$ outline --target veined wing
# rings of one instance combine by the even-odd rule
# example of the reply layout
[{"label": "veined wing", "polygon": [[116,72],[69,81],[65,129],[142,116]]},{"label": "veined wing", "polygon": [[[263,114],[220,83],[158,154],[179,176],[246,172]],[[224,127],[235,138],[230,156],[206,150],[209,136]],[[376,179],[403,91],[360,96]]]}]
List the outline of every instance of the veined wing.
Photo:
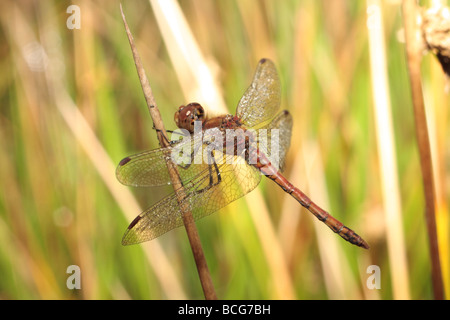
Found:
[{"label": "veined wing", "polygon": [[[192,212],[194,220],[202,218],[220,209],[251,191],[259,184],[261,177],[259,170],[254,167],[242,162],[232,164],[210,165],[209,168],[184,185],[182,193],[184,195],[183,204]],[[183,225],[183,221],[176,191],[140,214],[130,225],[124,235],[122,241],[122,245],[129,245],[151,240],[158,237],[170,230]]]},{"label": "veined wing", "polygon": [[137,187],[161,186],[171,184],[170,176],[167,166],[167,159],[173,159],[178,166],[180,177],[182,182],[188,181],[202,172],[209,166],[200,158],[203,161],[195,161],[195,157],[199,151],[202,157],[202,132],[198,134],[184,137],[184,139],[174,144],[170,147],[151,150],[127,157],[121,160],[116,170],[116,174],[117,178],[122,184]]},{"label": "veined wing", "polygon": [[260,123],[270,120],[277,112],[279,108],[281,99],[281,94],[280,81],[274,63],[268,59],[261,59],[258,65],[252,82],[249,88],[248,88],[239,102],[236,110],[236,114],[247,128],[253,127]]},{"label": "veined wing", "polygon": [[[291,140],[293,120],[291,114],[287,110],[283,110],[267,125],[261,128],[258,128],[258,148],[268,156],[269,156],[272,163],[277,160],[280,171],[283,171],[285,162],[285,158],[290,145]],[[267,140],[262,141],[261,138],[262,129],[267,129]]]}]

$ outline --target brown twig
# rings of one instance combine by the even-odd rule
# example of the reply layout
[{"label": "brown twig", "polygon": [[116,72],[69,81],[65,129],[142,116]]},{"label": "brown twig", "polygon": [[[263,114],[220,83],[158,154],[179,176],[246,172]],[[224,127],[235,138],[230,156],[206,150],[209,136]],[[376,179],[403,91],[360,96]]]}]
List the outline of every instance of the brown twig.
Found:
[{"label": "brown twig", "polygon": [[409,71],[409,75],[416,127],[416,133],[420,156],[420,160],[424,190],[425,200],[425,210],[426,220],[429,242],[434,298],[440,300],[444,299],[444,295],[443,284],[438,245],[435,214],[435,195],[431,155],[423,96],[421,80],[420,66],[422,51],[422,45],[417,23],[418,11],[418,7],[415,0],[403,0],[402,6],[404,25],[407,62]]},{"label": "brown twig", "polygon": [[[177,168],[171,160],[170,153],[166,162],[172,184],[176,193],[178,202],[181,208],[184,225],[186,230],[193,253],[204,294],[207,300],[217,299],[212,281],[203,251],[198,233],[194,221],[192,214],[189,209],[187,204],[183,201],[185,195],[183,187]],[[125,27],[140,81],[146,101],[161,147],[169,147],[169,143],[165,137],[167,136],[160,113],[153,96],[152,91],[147,78],[136,48],[134,44],[133,39],[120,4],[120,8]]]}]

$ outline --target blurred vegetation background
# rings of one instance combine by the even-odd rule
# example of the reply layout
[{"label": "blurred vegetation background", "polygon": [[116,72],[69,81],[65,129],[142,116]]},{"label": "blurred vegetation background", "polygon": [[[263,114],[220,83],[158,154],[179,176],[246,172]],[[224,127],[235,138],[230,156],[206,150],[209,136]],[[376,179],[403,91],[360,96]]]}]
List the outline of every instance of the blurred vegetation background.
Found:
[{"label": "blurred vegetation background", "polygon": [[[371,246],[369,251],[350,245],[328,229],[267,178],[254,192],[197,223],[218,299],[432,299],[431,273],[424,213],[424,201],[402,33],[400,1],[290,0],[239,1],[181,0],[177,3],[170,1],[124,1],[122,5],[167,129],[174,129],[173,114],[180,105],[194,101],[202,103],[211,113],[234,112],[238,101],[251,81],[258,60],[264,57],[274,60],[282,82],[282,108],[290,110],[295,121],[285,175],[322,207],[362,236]],[[121,247],[121,238],[130,221],[144,209],[170,193],[172,188],[134,189],[121,185],[115,178],[115,167],[123,157],[158,147],[121,18],[118,1],[1,1],[0,11],[0,299],[204,299],[184,228],[176,229],[151,242],[129,247]],[[423,59],[423,79],[435,172],[438,232],[445,289],[449,295],[448,215],[449,179],[448,84],[435,58],[429,53]],[[66,285],[69,265],[81,267],[81,290],[69,290]],[[377,118],[376,86],[385,87],[387,118]],[[81,29],[69,29],[66,23],[73,13],[65,12],[72,3],[80,7]],[[370,265],[380,267],[380,289],[368,289],[367,281],[372,282]],[[395,171],[383,179],[383,158]],[[381,42],[370,42],[371,32],[378,32]],[[375,70],[386,76],[374,79]],[[385,141],[393,148],[382,149]]]}]

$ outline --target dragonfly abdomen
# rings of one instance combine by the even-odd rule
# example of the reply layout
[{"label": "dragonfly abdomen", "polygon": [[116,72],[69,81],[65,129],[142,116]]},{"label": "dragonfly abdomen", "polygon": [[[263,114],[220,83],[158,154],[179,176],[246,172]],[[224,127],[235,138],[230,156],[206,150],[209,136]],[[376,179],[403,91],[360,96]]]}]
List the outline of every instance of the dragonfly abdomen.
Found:
[{"label": "dragonfly abdomen", "polygon": [[317,205],[306,195],[300,190],[293,185],[278,171],[270,163],[264,164],[258,163],[256,166],[261,172],[280,186],[283,190],[289,194],[295,199],[304,207],[313,214],[316,218],[324,223],[334,232],[338,234],[347,241],[355,245],[368,249],[369,245],[356,233]]}]

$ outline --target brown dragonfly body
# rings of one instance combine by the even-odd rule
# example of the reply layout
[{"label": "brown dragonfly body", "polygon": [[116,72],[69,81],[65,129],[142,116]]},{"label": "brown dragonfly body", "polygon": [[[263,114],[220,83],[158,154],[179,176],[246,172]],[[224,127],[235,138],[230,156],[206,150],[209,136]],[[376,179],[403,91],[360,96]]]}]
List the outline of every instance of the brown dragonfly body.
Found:
[{"label": "brown dragonfly body", "polygon": [[[285,156],[290,143],[292,118],[288,111],[283,111],[276,115],[280,102],[280,86],[275,67],[270,60],[262,59],[259,64],[252,83],[240,101],[235,115],[226,115],[209,119],[205,117],[204,109],[196,102],[180,107],[174,118],[176,125],[188,132],[187,136],[193,139],[186,142],[174,142],[174,147],[191,147],[201,140],[200,146],[208,148],[212,141],[203,142],[205,132],[215,129],[227,138],[217,148],[206,151],[209,162],[200,164],[192,164],[195,155],[202,150],[193,148],[187,163],[177,163],[183,183],[184,201],[188,204],[195,221],[214,212],[251,191],[259,184],[262,174],[272,180],[333,231],[352,244],[368,249],[368,244],[357,234],[317,205],[299,189],[294,186],[283,176],[278,168],[283,166]],[[129,226],[121,243],[130,244],[150,240],[174,228],[182,225],[181,212],[175,189],[175,193],[157,203],[139,215]],[[170,180],[164,170],[164,161],[167,161],[168,148],[162,148],[125,158],[120,163],[117,169],[117,177],[123,184],[135,186],[152,186],[166,184]],[[264,129],[272,133],[274,129],[278,130],[279,164],[275,165],[261,148],[262,142],[252,129]],[[220,155],[231,157],[235,162],[220,161]],[[240,130],[242,136],[226,135],[226,132]],[[201,121],[201,132],[196,134],[195,129],[196,121]],[[273,118],[272,122],[266,123]]]},{"label": "brown dragonfly body", "polygon": [[274,174],[270,174],[275,169],[269,164],[262,165],[258,162],[259,169],[270,179],[279,185],[283,190],[289,194],[316,217],[323,222],[333,231],[338,234],[344,239],[355,245],[368,249],[369,245],[356,233],[317,205],[307,196],[300,190],[291,184],[279,171]]}]

